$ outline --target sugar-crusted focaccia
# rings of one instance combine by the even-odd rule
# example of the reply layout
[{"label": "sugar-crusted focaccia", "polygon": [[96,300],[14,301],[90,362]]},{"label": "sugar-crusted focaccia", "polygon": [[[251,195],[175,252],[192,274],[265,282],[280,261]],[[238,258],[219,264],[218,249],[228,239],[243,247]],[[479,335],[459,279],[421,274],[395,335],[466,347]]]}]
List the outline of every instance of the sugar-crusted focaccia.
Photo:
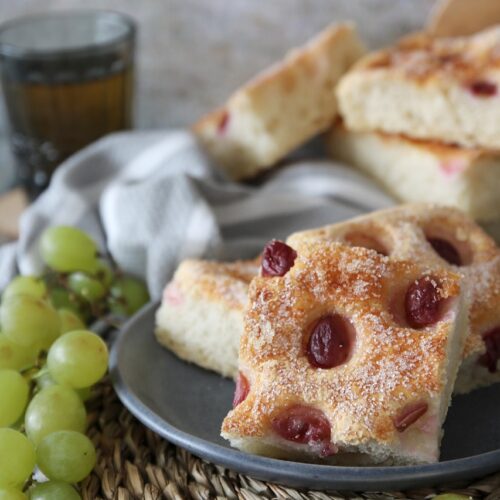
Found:
[{"label": "sugar-crusted focaccia", "polygon": [[289,53],[286,58],[258,76],[233,94],[223,107],[202,118],[192,129],[215,163],[232,179],[237,180],[248,178],[271,166],[314,135],[328,127],[337,113],[337,104],[334,89],[339,78],[363,54],[363,48],[352,24],[340,24],[329,27],[304,46]]},{"label": "sugar-crusted focaccia", "polygon": [[224,263],[199,260],[186,260],[181,263],[172,280],[165,289],[161,306],[156,315],[156,336],[159,342],[171,350],[182,359],[219,373],[224,376],[235,378],[237,372],[239,340],[243,327],[243,310],[247,302],[248,283],[258,273],[259,260]]},{"label": "sugar-crusted focaccia", "polygon": [[455,386],[455,392],[461,393],[500,381],[500,250],[492,239],[472,220],[456,209],[432,204],[411,204],[376,212],[341,223],[291,235],[287,241],[294,248],[303,241],[318,240],[333,240],[373,249],[393,259],[411,260],[429,268],[445,267],[464,276],[464,284],[470,288],[470,333],[467,337],[463,354],[463,360]]},{"label": "sugar-crusted focaccia", "polygon": [[[349,221],[292,235],[288,241],[293,246],[303,239],[330,239],[375,249],[382,253],[390,253],[392,258],[417,258],[426,266],[446,265],[427,240],[426,231],[438,223],[430,234],[440,233],[446,241],[458,241],[462,253],[464,249],[463,240],[469,238],[474,248],[473,256],[465,249],[466,259],[473,258],[469,266],[457,268],[465,274],[466,281],[475,283],[472,291],[470,315],[471,331],[464,350],[464,361],[455,386],[455,392],[467,392],[478,387],[500,381],[500,267],[499,249],[481,229],[457,211],[435,205],[413,205],[377,212]],[[182,358],[234,378],[237,372],[237,355],[240,335],[243,330],[243,310],[249,282],[258,272],[257,262],[229,264],[200,261],[187,261],[181,265],[176,279],[167,287],[162,305],[157,317],[158,329],[157,334],[160,342],[178,353]],[[185,290],[189,298],[193,291],[195,307],[178,300],[181,290]],[[197,315],[210,317],[210,321],[200,323],[191,319]],[[207,351],[216,357],[207,363]],[[233,300],[226,300],[229,294]]]},{"label": "sugar-crusted focaccia", "polygon": [[352,247],[332,241],[297,240],[297,256],[293,262],[293,251],[277,255],[274,263],[279,275],[257,277],[251,282],[248,307],[240,349],[239,376],[233,409],[223,421],[222,434],[234,446],[248,452],[283,458],[334,462],[403,464],[433,462],[438,459],[442,424],[446,415],[467,329],[467,309],[462,302],[461,279],[458,274],[443,268],[430,269],[414,262],[391,259],[366,248]]},{"label": "sugar-crusted focaccia", "polygon": [[500,124],[498,118],[500,111],[500,27],[494,27],[469,37],[435,39],[425,34],[417,34],[405,38],[396,46],[370,54],[361,60],[340,82],[337,89],[340,110],[348,128],[357,131],[375,130],[404,135],[411,137],[459,144],[466,146],[500,149]]},{"label": "sugar-crusted focaccia", "polygon": [[329,155],[333,158],[354,166],[373,177],[390,193],[404,202],[428,202],[439,203],[444,202],[448,205],[457,207],[475,219],[485,223],[500,220],[500,152],[476,148],[465,148],[432,141],[415,140],[404,136],[374,131],[356,132],[348,130],[339,120],[325,136]]}]

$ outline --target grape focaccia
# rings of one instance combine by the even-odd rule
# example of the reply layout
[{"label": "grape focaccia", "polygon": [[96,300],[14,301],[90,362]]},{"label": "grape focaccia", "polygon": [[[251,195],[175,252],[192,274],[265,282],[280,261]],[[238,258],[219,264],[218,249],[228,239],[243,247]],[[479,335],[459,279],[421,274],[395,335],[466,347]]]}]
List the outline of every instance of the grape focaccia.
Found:
[{"label": "grape focaccia", "polygon": [[468,37],[444,38],[434,38],[424,33],[415,34],[402,39],[397,45],[368,55],[361,60],[340,81],[337,89],[340,111],[348,129],[355,131],[381,131],[392,134],[402,134],[409,137],[490,149],[500,149],[500,127],[498,117],[500,113],[500,28],[498,26]]},{"label": "grape focaccia", "polygon": [[293,50],[285,59],[259,75],[232,95],[224,106],[199,120],[193,127],[194,133],[218,166],[233,180],[249,178],[268,168],[316,134],[327,129],[337,114],[337,102],[335,94],[335,86],[338,80],[365,51],[352,24],[345,23],[328,27],[303,47]]},{"label": "grape focaccia", "polygon": [[248,286],[251,279],[256,276],[259,268],[259,261],[255,260],[226,263],[198,260],[186,260],[181,263],[172,280],[165,289],[161,306],[156,315],[156,337],[160,343],[171,350],[182,359],[214,371],[226,377],[235,377],[237,373],[238,352],[240,335],[243,329],[243,311],[247,301]]},{"label": "grape focaccia", "polygon": [[454,206],[481,223],[493,223],[500,220],[500,152],[478,148],[467,148],[437,142],[411,139],[404,136],[374,131],[357,132],[349,130],[338,121],[325,136],[328,153],[335,160],[339,160],[355,167],[374,178],[389,192],[403,202],[422,202],[439,203],[445,200],[447,205]]},{"label": "grape focaccia", "polygon": [[430,269],[418,263],[391,259],[372,250],[329,241],[301,240],[296,248],[296,260],[288,259],[295,253],[290,247],[275,250],[274,262],[282,273],[254,278],[250,284],[249,299],[239,354],[239,375],[233,408],[222,423],[222,435],[234,446],[248,452],[289,459],[359,464],[368,463],[404,464],[434,462],[438,460],[443,421],[446,415],[468,328],[466,307],[459,274],[442,267]]}]

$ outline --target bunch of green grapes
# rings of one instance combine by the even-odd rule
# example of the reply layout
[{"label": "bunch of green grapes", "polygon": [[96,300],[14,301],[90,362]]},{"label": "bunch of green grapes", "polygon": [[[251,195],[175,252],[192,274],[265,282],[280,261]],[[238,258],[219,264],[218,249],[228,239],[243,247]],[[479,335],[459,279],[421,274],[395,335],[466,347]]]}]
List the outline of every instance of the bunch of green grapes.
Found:
[{"label": "bunch of green grapes", "polygon": [[84,320],[88,322],[97,319],[110,312],[123,317],[130,316],[149,300],[147,289],[141,281],[129,276],[124,275],[99,258],[95,242],[87,235],[76,228],[63,226],[55,226],[46,230],[43,234],[40,241],[40,252],[49,269],[44,276],[44,280],[48,288],[51,302],[59,309],[67,309],[75,313]]},{"label": "bunch of green grapes", "polygon": [[[32,499],[39,500],[62,498],[71,500],[81,498],[73,485],[89,475],[96,463],[96,452],[93,444],[85,434],[87,418],[85,404],[92,387],[106,374],[108,362],[108,350],[104,341],[97,335],[87,329],[86,324],[108,313],[123,316],[130,315],[150,299],[144,284],[136,279],[123,275],[98,258],[96,243],[87,235],[76,228],[59,226],[47,229],[40,239],[40,251],[47,268],[42,277],[18,276],[3,291],[0,307],[0,500]],[[36,465],[49,481],[36,484],[31,479]]]}]

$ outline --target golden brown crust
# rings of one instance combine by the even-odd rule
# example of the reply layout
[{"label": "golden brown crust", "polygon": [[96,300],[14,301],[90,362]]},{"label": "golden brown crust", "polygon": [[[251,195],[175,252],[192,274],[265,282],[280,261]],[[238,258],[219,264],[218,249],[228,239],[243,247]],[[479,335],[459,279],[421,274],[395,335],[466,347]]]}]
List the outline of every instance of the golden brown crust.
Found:
[{"label": "golden brown crust", "polygon": [[201,297],[205,300],[227,304],[231,308],[242,310],[246,303],[248,286],[253,277],[258,273],[260,262],[260,257],[256,259],[226,263],[202,260],[186,260],[181,263],[172,281],[181,293]]},{"label": "golden brown crust", "polygon": [[[455,302],[450,313],[435,325],[417,330],[399,324],[391,312],[393,298],[417,279],[428,274],[427,268],[408,262],[393,260],[363,248],[352,247],[329,241],[309,241],[301,240],[295,265],[283,278],[257,277],[251,283],[244,331],[240,347],[240,369],[250,382],[251,389],[248,397],[227,416],[221,431],[226,438],[250,437],[266,439],[271,434],[270,421],[277,411],[291,404],[306,404],[323,411],[331,424],[333,441],[354,446],[375,442],[391,445],[399,441],[400,436],[394,426],[393,418],[402,407],[420,401],[431,401],[436,407],[446,382],[444,372],[447,359],[446,349],[454,324]],[[322,370],[311,366],[304,350],[304,338],[314,321],[328,313],[336,313],[349,318],[357,333],[351,360],[335,368]],[[442,296],[455,300],[460,295],[460,277],[454,272],[436,268],[430,275],[437,283]]]},{"label": "golden brown crust", "polygon": [[[337,44],[345,38],[352,36],[353,24],[347,23],[334,25],[328,28],[322,33],[300,49],[293,50],[286,56],[284,60],[272,66],[268,69],[257,75],[239,90],[237,92],[243,92],[252,97],[258,98],[259,93],[266,89],[268,86],[278,82],[284,93],[290,93],[294,90],[296,67],[304,68],[310,79],[316,78],[320,74],[325,72],[321,65],[324,60],[325,54],[336,50]],[[344,65],[346,71],[353,61],[345,53],[346,59]],[[335,82],[331,81],[332,90]]]},{"label": "golden brown crust", "polygon": [[[374,131],[370,132],[386,143],[405,143],[439,158],[444,161],[458,159],[468,167],[478,166],[477,160],[484,158],[500,159],[500,151],[491,150],[478,147],[467,147],[430,140],[412,138],[402,134],[392,134],[381,131]],[[346,128],[344,123],[339,118],[326,136],[326,141],[328,145],[330,134],[333,140],[338,132],[348,134],[353,133]]]},{"label": "golden brown crust", "polygon": [[399,141],[404,141],[410,144],[414,147],[423,150],[444,160],[460,158],[467,162],[468,166],[476,165],[475,161],[480,158],[489,157],[498,157],[499,153],[491,150],[487,150],[483,148],[469,148],[456,145],[447,144],[437,141],[420,140],[412,138],[399,134],[390,134],[382,132],[375,132],[379,137],[386,142]]},{"label": "golden brown crust", "polygon": [[468,85],[485,77],[490,70],[500,68],[500,28],[493,28],[476,37],[460,37],[436,39],[425,33],[417,33],[403,38],[396,46],[379,51],[367,56],[356,65],[356,69],[362,71],[395,69],[407,78],[424,83],[436,78],[453,79]]}]

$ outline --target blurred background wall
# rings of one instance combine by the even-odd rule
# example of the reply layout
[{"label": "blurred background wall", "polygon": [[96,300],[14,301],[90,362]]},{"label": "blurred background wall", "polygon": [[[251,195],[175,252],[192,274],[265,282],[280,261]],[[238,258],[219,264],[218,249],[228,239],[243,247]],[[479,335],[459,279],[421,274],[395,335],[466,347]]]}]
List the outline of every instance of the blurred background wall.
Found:
[{"label": "blurred background wall", "polygon": [[[422,26],[434,1],[430,0],[85,0],[0,0],[0,22],[21,15],[48,10],[78,8],[96,8],[123,11],[136,19],[139,27],[139,40],[137,62],[136,126],[140,128],[154,128],[188,125],[200,115],[222,102],[229,93],[259,70],[281,57],[290,48],[305,41],[309,37],[331,22],[350,19],[356,22],[362,37],[370,47],[378,47],[390,42],[401,35]],[[5,117],[2,102],[0,109],[0,190],[11,166],[7,143]]]}]

